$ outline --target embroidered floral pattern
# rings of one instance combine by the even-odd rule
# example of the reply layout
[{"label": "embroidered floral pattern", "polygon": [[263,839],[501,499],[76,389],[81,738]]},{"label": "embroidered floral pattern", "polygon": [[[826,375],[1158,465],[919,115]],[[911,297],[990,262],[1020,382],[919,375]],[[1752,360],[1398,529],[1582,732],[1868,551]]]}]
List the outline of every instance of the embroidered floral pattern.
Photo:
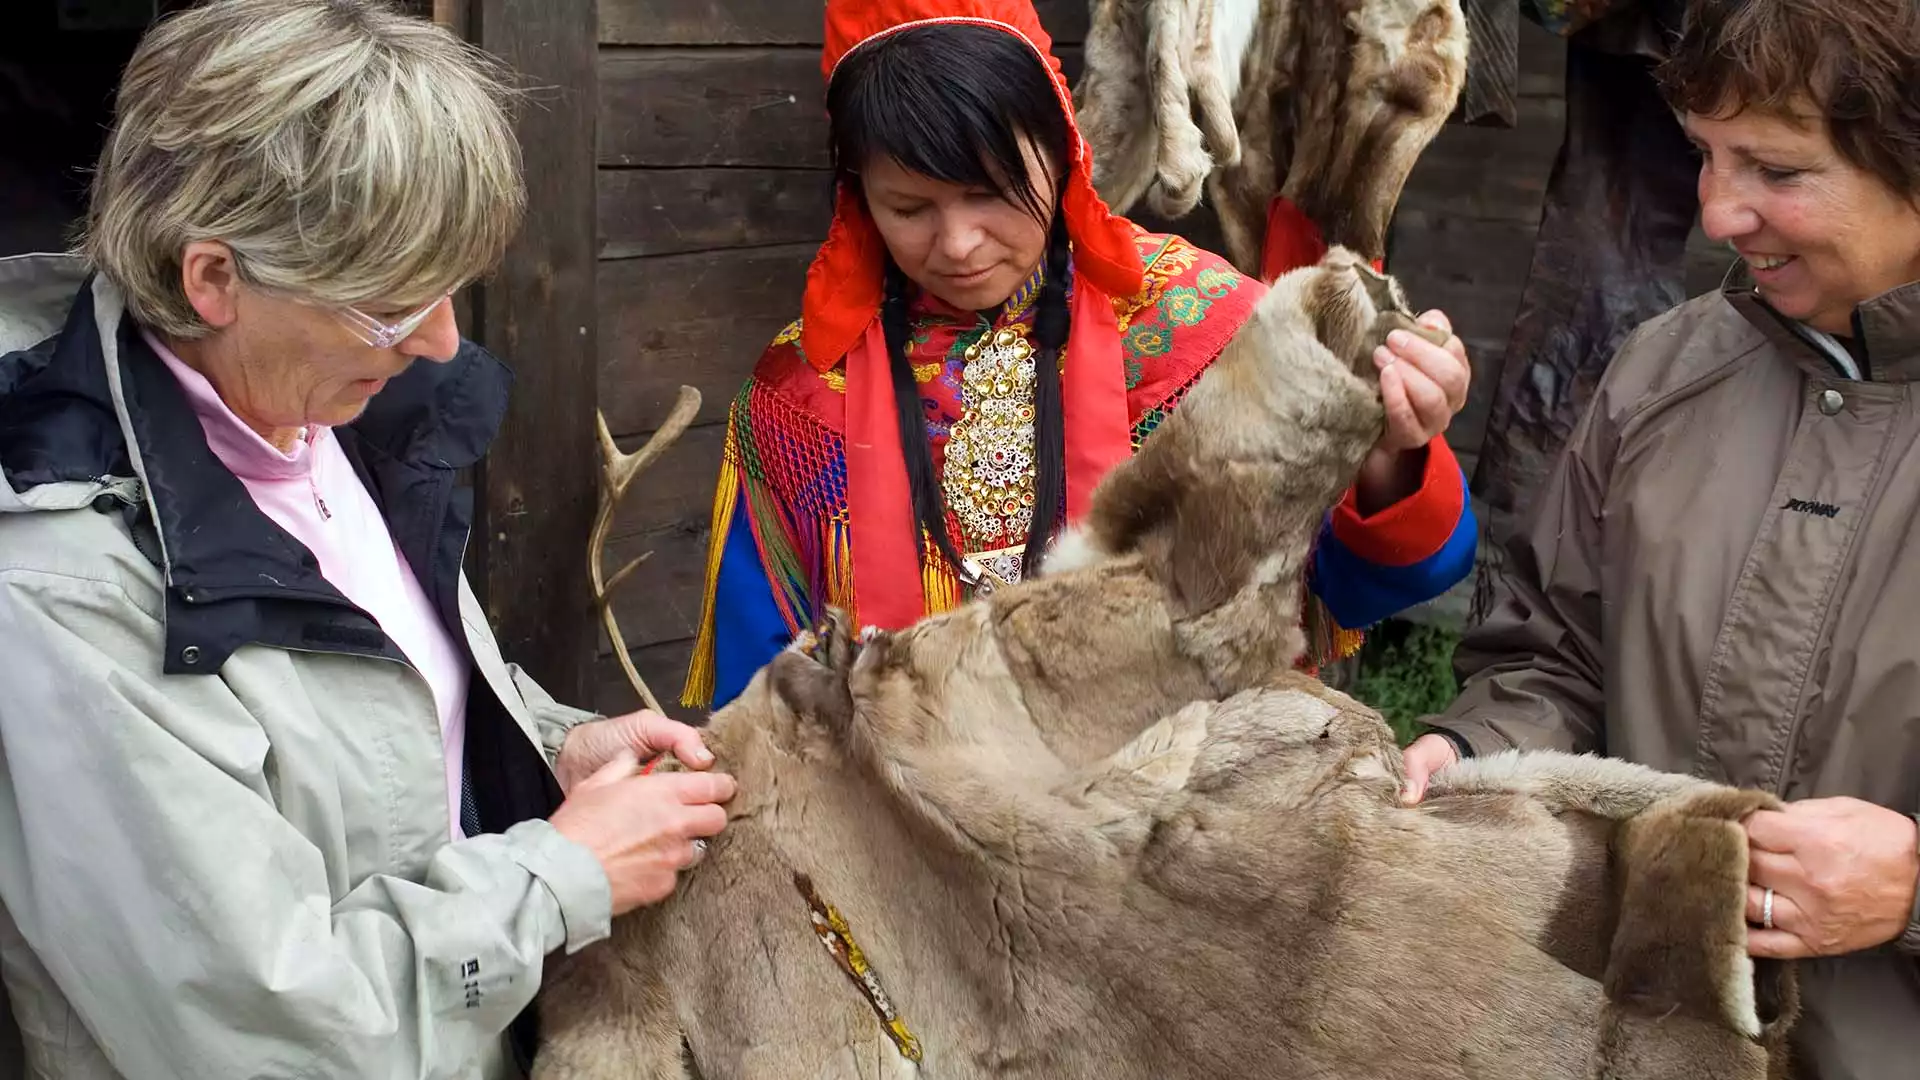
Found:
[{"label": "embroidered floral pattern", "polygon": [[1196,288],[1185,286],[1167,288],[1158,306],[1168,322],[1175,326],[1195,326],[1202,321],[1212,302]]},{"label": "embroidered floral pattern", "polygon": [[1152,322],[1136,323],[1124,335],[1123,340],[1131,362],[1164,355],[1171,349],[1173,338],[1165,321],[1156,320]]},{"label": "embroidered floral pattern", "polygon": [[1236,289],[1245,279],[1238,273],[1215,266],[1209,266],[1196,275],[1195,286],[1201,294],[1211,299],[1221,299]]},{"label": "embroidered floral pattern", "polygon": [[[1227,297],[1243,279],[1231,270],[1210,264],[1193,273],[1205,254],[1178,237],[1159,237],[1143,232],[1136,240],[1146,267],[1141,293],[1113,302],[1122,341],[1128,390],[1138,387],[1152,362],[1173,350],[1177,328],[1196,326],[1204,322],[1214,301]],[[1191,285],[1178,283],[1191,276]]]}]

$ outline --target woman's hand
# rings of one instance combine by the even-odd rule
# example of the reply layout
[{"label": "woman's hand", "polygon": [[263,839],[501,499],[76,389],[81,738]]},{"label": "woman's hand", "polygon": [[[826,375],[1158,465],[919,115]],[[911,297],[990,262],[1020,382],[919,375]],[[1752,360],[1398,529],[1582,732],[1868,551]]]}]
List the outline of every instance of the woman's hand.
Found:
[{"label": "woman's hand", "polygon": [[621,716],[579,724],[569,731],[556,761],[555,772],[562,791],[570,793],[576,783],[598,771],[625,749],[640,759],[645,760],[664,752],[672,752],[677,760],[690,769],[705,770],[713,765],[713,756],[706,748],[697,730],[650,710],[642,710]]},{"label": "woman's hand", "polygon": [[593,853],[607,875],[615,916],[667,899],[677,885],[677,873],[698,861],[706,838],[720,834],[728,819],[723,805],[735,795],[736,781],[724,773],[674,772],[639,776],[639,760],[631,749],[622,749],[597,771],[581,779],[549,819],[555,830]]},{"label": "woman's hand", "polygon": [[[1901,936],[1911,919],[1920,867],[1915,820],[1892,810],[1854,798],[1808,799],[1789,804],[1784,811],[1756,811],[1744,822],[1749,841],[1748,949],[1751,955],[1783,959],[1839,955],[1878,946]],[[1772,929],[1763,928],[1767,888],[1773,889]]]},{"label": "woman's hand", "polygon": [[1458,752],[1452,741],[1443,735],[1429,733],[1419,737],[1403,750],[1403,763],[1406,774],[1406,786],[1402,793],[1402,802],[1409,806],[1418,804],[1424,797],[1431,777],[1434,773],[1458,761]]},{"label": "woman's hand", "polygon": [[1385,430],[1364,463],[1355,486],[1360,513],[1374,514],[1418,491],[1424,471],[1424,459],[1420,451],[1446,430],[1452,418],[1465,406],[1470,384],[1470,366],[1463,341],[1452,333],[1449,319],[1439,310],[1429,310],[1416,319],[1421,325],[1448,333],[1446,344],[1439,345],[1406,331],[1394,331],[1374,354],[1386,416]]}]

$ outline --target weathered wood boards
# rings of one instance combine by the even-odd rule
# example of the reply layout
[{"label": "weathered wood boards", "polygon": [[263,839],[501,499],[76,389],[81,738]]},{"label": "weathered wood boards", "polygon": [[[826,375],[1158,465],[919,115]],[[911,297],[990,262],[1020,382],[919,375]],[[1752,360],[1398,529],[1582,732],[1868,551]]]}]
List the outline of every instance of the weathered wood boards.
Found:
[{"label": "weathered wood boards", "polygon": [[500,437],[478,472],[477,519],[470,553],[484,604],[504,650],[561,701],[588,702],[593,669],[579,660],[593,649],[594,631],[584,547],[594,507],[596,458],[593,440],[596,261],[593,218],[582,210],[594,201],[594,110],[587,106],[597,99],[597,52],[593,23],[582,5],[525,0],[476,0],[466,8],[469,36],[540,87],[549,107],[523,107],[515,124],[528,174],[528,215],[499,272],[468,297],[477,316],[476,335],[520,373]]},{"label": "weathered wood boards", "polygon": [[[793,44],[818,46],[822,39],[824,0],[601,0],[599,7],[600,41],[607,45],[634,44]],[[1049,31],[1059,41],[1077,42],[1086,38],[1087,0],[1036,0],[1036,7]]]},{"label": "weathered wood boards", "polygon": [[1520,18],[1517,0],[1461,0],[1470,40],[1470,57],[1466,82],[1453,120],[1470,125],[1512,128],[1517,122],[1519,83],[1518,35]]}]

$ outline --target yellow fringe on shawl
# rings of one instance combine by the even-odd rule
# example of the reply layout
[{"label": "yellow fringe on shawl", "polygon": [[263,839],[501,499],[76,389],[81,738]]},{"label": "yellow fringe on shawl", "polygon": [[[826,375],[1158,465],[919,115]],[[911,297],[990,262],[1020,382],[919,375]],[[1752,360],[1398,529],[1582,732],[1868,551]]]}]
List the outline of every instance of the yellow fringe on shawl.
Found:
[{"label": "yellow fringe on shawl", "polygon": [[1303,628],[1306,638],[1306,649],[1299,666],[1307,672],[1317,676],[1324,668],[1357,654],[1365,643],[1366,635],[1361,631],[1347,629],[1339,625],[1320,598],[1303,584]]},{"label": "yellow fringe on shawl", "polygon": [[925,614],[932,615],[948,611],[960,605],[963,599],[961,582],[929,538],[926,543],[927,554],[922,561],[922,584]]},{"label": "yellow fringe on shawl", "polygon": [[702,613],[688,673],[680,698],[680,705],[692,708],[706,707],[712,702],[716,675],[715,652],[715,634],[718,578],[727,532],[732,520],[743,478],[736,440],[735,419],[730,411],[710,526],[710,536],[703,582]]},{"label": "yellow fringe on shawl", "polygon": [[[826,562],[827,594],[830,603],[842,606],[852,612],[856,625],[860,625],[857,597],[855,593],[848,524],[836,519],[831,526]],[[924,557],[922,563],[923,614],[929,616],[947,611],[959,605],[964,599],[959,581],[923,530]]]},{"label": "yellow fringe on shawl", "polygon": [[[857,619],[850,537],[850,521],[847,512],[843,511],[828,521],[825,552],[826,595],[831,603],[840,604]],[[825,613],[815,613],[817,618]]]},{"label": "yellow fringe on shawl", "polygon": [[[712,701],[717,673],[716,662],[715,620],[720,562],[741,489],[748,481],[734,441],[735,433],[730,419],[711,521],[711,535],[703,581],[703,595],[699,629],[679,703],[696,708],[708,706]],[[847,608],[858,619],[852,565],[849,524],[844,511],[824,523],[825,583],[829,602]],[[960,581],[928,537],[922,572],[925,615],[937,614],[957,607],[965,599]]]}]

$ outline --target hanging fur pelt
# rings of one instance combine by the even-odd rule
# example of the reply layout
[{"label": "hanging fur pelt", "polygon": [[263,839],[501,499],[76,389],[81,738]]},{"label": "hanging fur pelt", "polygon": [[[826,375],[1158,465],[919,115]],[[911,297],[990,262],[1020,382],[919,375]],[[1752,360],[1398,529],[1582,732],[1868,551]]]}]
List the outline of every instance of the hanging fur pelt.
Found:
[{"label": "hanging fur pelt", "polygon": [[1185,215],[1200,201],[1203,183],[1216,165],[1238,162],[1241,150],[1233,113],[1242,57],[1262,5],[1261,0],[1091,0],[1091,22],[1085,49],[1086,73],[1076,91],[1077,119],[1094,150],[1095,183],[1110,206],[1123,210],[1145,197],[1156,211],[1171,218]]},{"label": "hanging fur pelt", "polygon": [[1269,207],[1275,195],[1285,195],[1320,229],[1325,242],[1348,247],[1368,258],[1383,258],[1387,221],[1414,163],[1454,109],[1465,81],[1468,40],[1459,0],[1091,0],[1085,75],[1075,93],[1079,123],[1094,152],[1096,186],[1109,205],[1122,214],[1144,198],[1155,212],[1173,219],[1191,212],[1205,189],[1220,216],[1230,258],[1243,269],[1257,274]]}]

